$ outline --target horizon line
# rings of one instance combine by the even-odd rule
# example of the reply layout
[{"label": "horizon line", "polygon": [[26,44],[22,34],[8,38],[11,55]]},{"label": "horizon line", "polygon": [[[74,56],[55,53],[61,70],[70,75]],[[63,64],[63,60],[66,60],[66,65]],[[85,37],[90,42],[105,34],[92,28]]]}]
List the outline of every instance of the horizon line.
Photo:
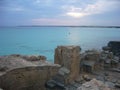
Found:
[{"label": "horizon line", "polygon": [[0,26],[1,27],[86,27],[97,28],[95,27],[102,28],[120,28],[120,26],[115,25],[111,26],[113,25],[108,26],[110,25],[107,26],[99,25],[21,25],[17,26]]}]

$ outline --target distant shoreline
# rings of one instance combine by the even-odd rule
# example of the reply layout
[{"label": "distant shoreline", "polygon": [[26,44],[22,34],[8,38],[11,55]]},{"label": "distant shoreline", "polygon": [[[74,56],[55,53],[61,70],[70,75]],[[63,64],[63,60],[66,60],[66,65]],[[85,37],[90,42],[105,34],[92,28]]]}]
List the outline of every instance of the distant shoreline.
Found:
[{"label": "distant shoreline", "polygon": [[77,27],[90,28],[120,28],[120,26],[63,26],[65,25],[61,26],[63,25],[59,26],[60,25],[56,26],[58,25],[54,26],[56,25],[30,25],[26,26],[28,25],[24,26],[25,25],[21,26],[0,26],[0,28],[5,27],[71,27],[76,28]]}]

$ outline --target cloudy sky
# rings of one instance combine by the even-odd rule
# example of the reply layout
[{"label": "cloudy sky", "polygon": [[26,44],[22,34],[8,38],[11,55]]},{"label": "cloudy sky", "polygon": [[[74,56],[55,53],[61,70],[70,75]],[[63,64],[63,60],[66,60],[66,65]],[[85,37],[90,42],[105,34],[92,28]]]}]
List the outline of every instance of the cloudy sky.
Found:
[{"label": "cloudy sky", "polygon": [[120,0],[0,0],[0,26],[10,26],[29,25],[103,25],[101,26],[106,25],[108,26],[113,25],[120,26]]}]

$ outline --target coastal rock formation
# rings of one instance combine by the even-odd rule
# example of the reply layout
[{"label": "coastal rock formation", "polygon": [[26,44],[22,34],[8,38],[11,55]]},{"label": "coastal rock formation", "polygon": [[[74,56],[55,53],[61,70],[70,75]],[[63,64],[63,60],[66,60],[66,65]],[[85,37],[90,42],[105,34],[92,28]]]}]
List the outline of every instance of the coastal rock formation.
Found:
[{"label": "coastal rock formation", "polygon": [[111,41],[106,45],[108,46],[104,46],[103,49],[103,50],[107,50],[111,52],[113,52],[113,54],[120,57],[120,41]]},{"label": "coastal rock formation", "polygon": [[8,72],[0,77],[0,87],[6,90],[46,90],[45,88],[45,84],[47,80],[48,80],[53,76],[55,75],[58,70],[59,67],[57,66],[51,66],[47,65],[49,66],[42,66],[32,67],[32,66],[30,67],[20,68],[12,70]]},{"label": "coastal rock formation", "polygon": [[67,68],[70,72],[68,79],[66,83],[69,83],[75,80],[75,78],[79,76],[80,66],[80,52],[81,48],[78,46],[58,46],[55,50],[55,55],[54,60],[55,58],[55,64],[59,64],[63,67]]},{"label": "coastal rock formation", "polygon": [[46,83],[46,88],[48,88],[48,90],[60,90],[58,89],[63,90],[64,90],[66,85],[67,80],[66,82],[67,79],[68,81],[70,71],[66,68],[65,67],[61,67],[56,75]]},{"label": "coastal rock formation", "polygon": [[110,47],[110,50],[114,52],[116,55],[118,51],[119,54],[120,50],[120,41],[111,41],[108,43],[108,47]]},{"label": "coastal rock formation", "polygon": [[[17,55],[18,56],[14,55],[9,55],[11,56],[6,56],[0,57],[0,69],[1,67],[0,76],[0,87],[4,89],[5,90],[46,90],[45,85],[45,83],[55,75],[58,71],[60,67],[60,65],[54,64],[52,64],[46,61],[40,60],[30,61],[32,60],[27,60],[20,55],[21,56]],[[25,57],[27,57],[26,55]]]},{"label": "coastal rock formation", "polygon": [[[119,90],[120,86],[119,75],[120,71],[119,66],[120,66],[119,61],[120,60],[119,56],[114,55],[109,49],[111,49],[109,47],[105,47],[104,46],[103,51],[92,50],[88,50],[81,54],[80,53],[81,48],[78,46],[58,46],[55,50],[55,57],[54,55],[55,61],[54,59],[55,64],[53,64],[47,61],[45,56],[38,56],[32,55],[30,56],[15,54],[7,56],[0,56],[0,89],[7,90],[111,90],[110,87],[113,90]],[[97,79],[92,79],[95,78]]]},{"label": "coastal rock formation", "polygon": [[[50,63],[45,60],[41,59],[37,59],[40,57],[44,57],[42,56],[27,56],[14,54],[13,55],[3,56],[0,57],[0,72],[2,73],[3,72],[4,74],[5,71],[14,70],[12,69],[27,67],[32,66],[45,65],[46,64],[47,66],[47,62],[49,65]],[[34,61],[33,59],[34,57]]]},{"label": "coastal rock formation", "polygon": [[85,51],[81,56],[81,62],[80,63],[81,71],[85,72],[90,73],[96,70],[100,67],[99,58],[100,60],[100,52],[99,52],[96,50],[87,50],[89,51]]},{"label": "coastal rock formation", "polygon": [[107,88],[107,84],[106,86],[102,81],[95,80],[97,79],[92,79],[92,80],[83,84],[82,83],[82,87],[81,85],[77,90],[111,90],[108,86]]}]

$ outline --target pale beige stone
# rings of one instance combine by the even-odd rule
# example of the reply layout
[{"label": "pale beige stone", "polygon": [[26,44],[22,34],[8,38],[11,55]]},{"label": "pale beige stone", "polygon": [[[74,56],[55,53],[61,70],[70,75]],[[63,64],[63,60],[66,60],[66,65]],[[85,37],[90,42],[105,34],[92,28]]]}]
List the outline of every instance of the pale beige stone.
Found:
[{"label": "pale beige stone", "polygon": [[55,60],[55,64],[59,64],[64,67],[68,69],[69,71],[70,69],[70,74],[68,80],[68,82],[72,82],[73,81],[79,76],[80,66],[80,50],[81,50],[79,46],[58,46],[55,50],[55,58],[54,56]]}]

